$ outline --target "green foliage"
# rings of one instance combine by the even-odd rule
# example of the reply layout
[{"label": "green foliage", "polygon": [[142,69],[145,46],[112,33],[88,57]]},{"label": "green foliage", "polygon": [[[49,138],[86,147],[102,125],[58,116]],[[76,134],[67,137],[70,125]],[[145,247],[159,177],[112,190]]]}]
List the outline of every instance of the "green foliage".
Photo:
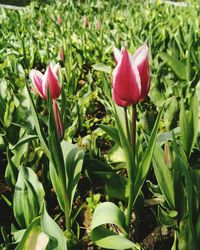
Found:
[{"label": "green foliage", "polygon": [[18,178],[16,183],[13,201],[13,209],[15,217],[17,221],[21,228],[25,228],[29,226],[33,219],[37,217],[40,213],[43,205],[44,191],[42,184],[39,182],[37,177],[33,170],[29,168],[21,167],[19,171]]},{"label": "green foliage", "polygon": [[[6,235],[11,235],[11,229],[2,227],[3,247],[12,248],[12,244],[20,242],[17,249],[30,249],[36,247],[29,242],[31,238],[36,243],[40,237],[48,241],[47,249],[66,249],[66,238],[72,238],[76,241],[80,237],[79,226],[73,218],[76,206],[85,201],[85,193],[78,196],[78,182],[87,179],[93,189],[98,188],[98,194],[115,202],[120,200],[126,207],[130,186],[126,173],[127,166],[136,166],[129,173],[133,181],[132,186],[133,204],[135,205],[150,168],[153,153],[153,169],[158,185],[149,184],[152,193],[160,199],[157,216],[161,223],[176,230],[173,249],[198,249],[200,244],[199,169],[200,133],[199,100],[200,53],[199,44],[200,34],[199,21],[199,1],[193,1],[186,7],[175,7],[161,1],[74,1],[34,1],[24,9],[16,10],[0,8],[0,161],[0,179],[4,179],[11,189],[9,194],[1,194],[2,202],[13,206],[14,215],[19,227],[27,231],[15,230],[13,239]],[[132,148],[126,137],[123,110],[117,107],[113,116],[111,102],[111,73],[114,66],[112,48],[126,46],[132,52],[146,41],[150,49],[151,87],[148,100],[138,105],[138,125],[136,161],[132,157]],[[90,205],[94,211],[91,238],[100,247],[121,248],[139,247],[127,239],[127,227],[124,222],[124,213],[113,203],[103,203],[96,207],[97,203],[102,203],[98,196]],[[65,132],[63,142],[58,138],[55,128],[55,123],[50,100],[41,100],[33,90],[28,75],[32,68],[43,71],[52,59],[61,64],[61,71],[59,77],[62,88],[61,97],[57,100]],[[70,226],[74,232],[63,232],[42,207],[44,195],[49,203],[54,191],[61,209],[57,214],[58,218],[63,211],[66,215],[66,226]],[[171,153],[171,163],[165,161],[166,153],[162,146],[169,140],[169,154]],[[79,147],[87,138],[88,142],[85,152]],[[88,17],[88,26],[83,25],[83,15]],[[96,187],[96,181],[103,180],[104,186]],[[165,106],[158,116],[156,123],[157,110],[161,109],[165,102]],[[98,145],[98,138],[101,137],[103,146]],[[111,209],[103,220],[106,209]],[[57,19],[59,15],[63,21],[59,24]],[[102,28],[96,28],[99,20]],[[115,224],[106,228],[107,223]],[[42,184],[37,180],[39,175]],[[60,56],[62,50],[64,57]]]}]

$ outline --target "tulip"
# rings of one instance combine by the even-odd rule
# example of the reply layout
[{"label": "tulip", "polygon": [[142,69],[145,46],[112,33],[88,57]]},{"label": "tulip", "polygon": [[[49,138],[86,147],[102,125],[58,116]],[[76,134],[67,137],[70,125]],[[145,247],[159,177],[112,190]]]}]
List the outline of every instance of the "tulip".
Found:
[{"label": "tulip", "polygon": [[60,60],[64,62],[65,58],[64,49],[62,48],[60,48],[59,53]]},{"label": "tulip", "polygon": [[85,14],[83,17],[83,26],[86,28],[90,27],[89,26],[89,21],[87,16]]},{"label": "tulip", "polygon": [[121,51],[114,47],[114,58],[117,65],[116,66],[113,72],[112,79],[113,90],[112,91],[112,97],[116,104],[123,107],[126,107],[130,105],[138,103],[139,101],[143,101],[149,92],[150,82],[149,62],[148,57],[148,47],[146,44],[137,49],[137,50],[132,57],[124,47]]},{"label": "tulip", "polygon": [[51,96],[54,100],[58,98],[61,92],[61,89],[58,78],[59,64],[56,64],[56,65],[52,62],[48,65],[47,69],[44,74],[37,70],[32,69],[29,75],[29,76],[33,83],[38,93],[43,99],[47,99],[47,89],[49,86],[50,94]]},{"label": "tulip", "polygon": [[60,26],[62,23],[62,19],[60,15],[58,15],[57,18],[57,24]]},{"label": "tulip", "polygon": [[100,32],[102,28],[102,25],[100,19],[98,19],[98,21],[96,25],[98,31]]}]

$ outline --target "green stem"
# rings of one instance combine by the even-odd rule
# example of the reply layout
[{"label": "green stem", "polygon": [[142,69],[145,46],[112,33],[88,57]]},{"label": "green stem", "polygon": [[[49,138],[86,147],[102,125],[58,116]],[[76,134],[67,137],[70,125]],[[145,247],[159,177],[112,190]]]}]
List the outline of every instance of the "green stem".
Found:
[{"label": "green stem", "polygon": [[132,145],[133,151],[134,161],[134,165],[135,163],[135,157],[136,141],[136,105],[132,105]]},{"label": "green stem", "polygon": [[[129,182],[129,193],[128,206],[126,218],[126,223],[127,231],[129,231],[131,219],[132,209],[134,197],[133,196],[134,180],[134,176],[130,175],[128,176]],[[135,167],[136,143],[136,106],[134,103],[132,106],[132,145],[133,153],[132,151],[133,157],[133,166],[129,166],[130,169]],[[132,170],[131,173],[133,172]]]},{"label": "green stem", "polygon": [[71,232],[71,222],[68,210],[68,208],[66,212],[65,210],[65,223],[67,231]]},{"label": "green stem", "polygon": [[127,112],[127,108],[125,106],[124,109],[125,123],[126,127],[127,137],[131,145],[131,139],[129,127],[128,116]]}]

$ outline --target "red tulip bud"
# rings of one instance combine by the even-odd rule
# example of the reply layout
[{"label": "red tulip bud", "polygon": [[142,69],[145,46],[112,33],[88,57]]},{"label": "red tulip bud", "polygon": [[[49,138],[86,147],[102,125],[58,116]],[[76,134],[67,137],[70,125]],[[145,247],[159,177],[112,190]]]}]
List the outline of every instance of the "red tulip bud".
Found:
[{"label": "red tulip bud", "polygon": [[172,159],[170,149],[168,144],[166,141],[164,148],[164,159],[165,163],[167,166],[171,166],[172,161],[171,157]]},{"label": "red tulip bud", "polygon": [[90,27],[89,26],[89,21],[86,15],[84,15],[83,18],[83,26],[86,28]]},{"label": "red tulip bud", "polygon": [[62,48],[60,48],[59,52],[59,56],[61,61],[64,61],[65,57],[64,53],[64,49]]},{"label": "red tulip bud", "polygon": [[57,24],[60,26],[62,23],[62,19],[60,15],[58,15],[57,18]]},{"label": "red tulip bud", "polygon": [[96,26],[98,31],[100,32],[102,28],[102,25],[100,20],[99,18]]}]

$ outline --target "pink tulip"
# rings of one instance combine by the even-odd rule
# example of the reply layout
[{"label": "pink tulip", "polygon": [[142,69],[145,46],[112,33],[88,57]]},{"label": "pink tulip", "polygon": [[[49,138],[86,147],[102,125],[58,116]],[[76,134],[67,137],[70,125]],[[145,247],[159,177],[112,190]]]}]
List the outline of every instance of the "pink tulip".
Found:
[{"label": "pink tulip", "polygon": [[137,49],[132,58],[133,61],[135,61],[135,63],[138,69],[140,75],[141,81],[141,92],[140,101],[143,101],[148,94],[150,87],[150,74],[149,63],[148,50],[148,46],[145,44]]},{"label": "pink tulip", "polygon": [[113,72],[112,79],[113,88],[112,95],[113,99],[117,105],[124,107],[131,105],[143,100],[147,95],[149,91],[150,83],[149,61],[148,58],[148,46],[145,44],[136,51],[132,57],[124,47],[121,51],[114,47],[114,58],[117,65]]},{"label": "pink tulip", "polygon": [[54,100],[58,98],[61,92],[61,89],[58,78],[59,64],[57,64],[55,65],[52,61],[48,66],[45,72],[45,74],[42,74],[40,71],[32,69],[29,75],[29,76],[33,83],[38,93],[43,99],[47,99],[47,89],[49,86],[51,98],[54,99]]},{"label": "pink tulip", "polygon": [[58,15],[57,18],[57,24],[60,26],[62,23],[62,19],[60,15]]}]

